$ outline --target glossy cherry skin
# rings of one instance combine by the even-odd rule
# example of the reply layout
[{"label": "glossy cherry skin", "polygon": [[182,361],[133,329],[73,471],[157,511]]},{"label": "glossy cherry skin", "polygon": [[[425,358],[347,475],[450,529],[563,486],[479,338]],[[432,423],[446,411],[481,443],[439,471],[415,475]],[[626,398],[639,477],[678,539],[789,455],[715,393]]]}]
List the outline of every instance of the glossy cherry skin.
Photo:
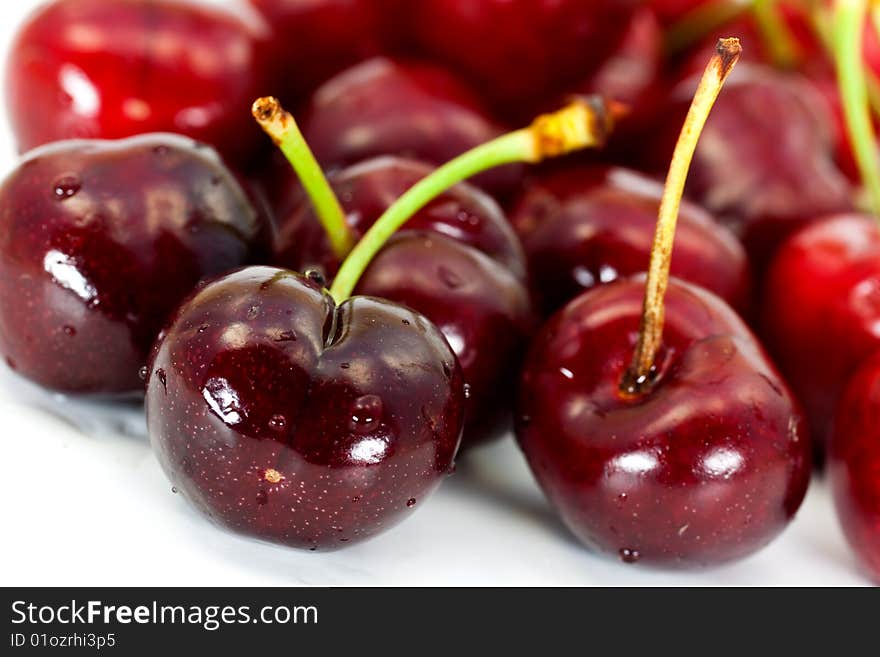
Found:
[{"label": "glossy cherry skin", "polygon": [[880,351],[860,367],[846,387],[837,410],[835,426],[829,445],[828,456],[828,472],[839,520],[849,543],[874,581],[880,584]]},{"label": "glossy cherry skin", "polygon": [[334,549],[366,539],[394,525],[419,507],[451,470],[461,434],[464,398],[460,369],[442,334],[422,315],[384,300],[356,296],[336,307],[330,296],[317,285],[292,271],[250,266],[207,284],[177,310],[152,359],[146,397],[146,410],[152,445],[171,483],[201,512],[232,531],[298,548]]},{"label": "glossy cherry skin", "polygon": [[343,69],[382,51],[384,26],[383,15],[384,5],[390,5],[389,0],[249,0],[272,27],[272,50],[281,68],[283,89],[276,93],[287,102],[293,103],[302,98],[320,84]]},{"label": "glossy cherry skin", "polygon": [[841,215],[816,222],[795,234],[782,246],[768,271],[762,313],[765,342],[805,407],[816,442],[822,444],[828,435],[841,391],[856,368],[875,351],[880,350],[880,229],[871,217],[856,215]]},{"label": "glossy cherry skin", "polygon": [[14,370],[48,388],[72,393],[117,394],[143,391],[139,369],[145,365],[150,348],[168,316],[201,280],[247,263],[266,252],[265,225],[214,150],[177,135],[152,134],[116,141],[62,141],[30,151],[0,186],[0,352]]},{"label": "glossy cherry skin", "polygon": [[[545,312],[551,313],[588,288],[647,270],[663,185],[637,172],[619,167],[592,166],[566,169],[533,180],[516,204],[511,214],[511,222],[523,242],[534,287],[542,298]],[[680,210],[672,261],[672,274],[713,291],[742,314],[747,314],[750,308],[751,285],[748,261],[743,247],[732,233],[695,204],[684,202]]]},{"label": "glossy cherry skin", "polygon": [[708,566],[744,557],[768,543],[788,524],[804,498],[810,475],[810,446],[798,406],[757,342],[735,312],[710,292],[671,278],[667,294],[664,340],[652,389],[634,398],[621,394],[619,385],[631,360],[641,317],[644,278],[625,279],[585,292],[548,321],[535,338],[524,367],[517,418],[517,437],[534,474],[566,525],[587,547],[614,555],[624,561],[675,567]]},{"label": "glossy cherry skin", "polygon": [[[789,235],[816,217],[833,212],[850,210],[852,189],[847,179],[834,165],[829,116],[824,103],[813,88],[800,77],[748,64],[738,67],[732,74],[716,104],[704,130],[691,167],[687,191],[688,195],[733,229],[742,239],[757,271],[763,271],[779,244]],[[689,80],[676,87],[669,105],[659,114],[664,122],[653,131],[659,140],[645,150],[653,156],[653,171],[666,171],[681,122],[676,117],[684,117],[692,97],[695,81]]]},{"label": "glossy cherry skin", "polygon": [[234,163],[245,161],[263,142],[248,110],[254,98],[269,93],[265,52],[267,28],[255,14],[241,16],[193,2],[158,0],[55,0],[36,12],[21,28],[11,48],[6,71],[6,100],[18,148],[23,151],[51,141],[70,138],[119,138],[147,132],[177,132],[213,145]]},{"label": "glossy cherry skin", "polygon": [[[486,195],[466,183],[447,191],[410,219],[370,265],[356,288],[357,293],[379,296],[405,304],[426,315],[441,329],[458,357],[469,389],[464,444],[469,445],[496,437],[507,427],[514,391],[515,372],[537,321],[527,286],[525,262],[520,245],[499,207]],[[410,160],[383,156],[330,175],[331,184],[340,199],[356,237],[360,237],[403,192],[431,171],[431,166]],[[309,203],[304,200],[281,220],[275,264],[302,271],[316,267],[329,276],[335,275],[339,262],[332,253]]]},{"label": "glossy cherry skin", "polygon": [[430,56],[469,77],[492,100],[499,111],[518,120],[526,118],[547,99],[554,97],[596,70],[614,50],[625,33],[629,17],[638,3],[630,0],[608,0],[600,2],[585,2],[579,0],[447,0],[421,0],[410,5],[413,35],[418,43]]},{"label": "glossy cherry skin", "polygon": [[[500,136],[505,131],[489,114],[474,91],[451,73],[431,64],[377,57],[346,70],[319,87],[313,95],[302,126],[303,133],[319,161],[326,169],[347,166],[379,155],[399,155],[422,160],[439,166],[468,150]],[[476,183],[494,192],[507,192],[519,179],[523,168],[511,165],[475,177]]]}]

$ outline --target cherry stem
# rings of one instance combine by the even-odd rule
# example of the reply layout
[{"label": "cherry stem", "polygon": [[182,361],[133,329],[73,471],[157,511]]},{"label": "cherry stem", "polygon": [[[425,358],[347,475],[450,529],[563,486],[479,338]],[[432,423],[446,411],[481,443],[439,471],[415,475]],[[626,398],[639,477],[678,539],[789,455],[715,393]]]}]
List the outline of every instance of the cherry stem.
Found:
[{"label": "cherry stem", "polygon": [[833,43],[834,57],[847,131],[863,183],[868,192],[871,207],[875,215],[880,216],[880,163],[876,151],[876,137],[873,125],[867,78],[864,65],[863,40],[868,8],[868,0],[835,0],[833,26],[834,32]]},{"label": "cherry stem", "polygon": [[511,163],[536,163],[581,149],[604,145],[616,116],[623,112],[622,105],[608,103],[597,97],[575,99],[560,111],[540,116],[528,127],[506,134],[466,152],[440,167],[406,191],[370,228],[340,267],[329,292],[339,304],[351,295],[359,279],[373,258],[396,231],[429,202],[455,185],[477,174],[492,168]]},{"label": "cherry stem", "polygon": [[715,0],[710,2],[702,2],[688,12],[667,30],[666,39],[667,50],[672,53],[680,52],[697,42],[709,33],[741,15],[750,9],[757,0]]},{"label": "cherry stem", "polygon": [[665,316],[664,297],[668,285],[675,232],[681,201],[689,169],[700,135],[724,83],[741,55],[741,45],[737,38],[727,38],[718,40],[715,53],[707,66],[696,91],[674,151],[660,204],[657,223],[646,281],[646,288],[638,340],[632,361],[620,384],[620,391],[627,396],[637,396],[647,391],[653,382],[655,360],[661,344]]},{"label": "cherry stem", "polygon": [[771,60],[779,68],[794,68],[801,59],[801,50],[795,38],[781,13],[778,0],[753,0],[752,12]]},{"label": "cherry stem", "polygon": [[278,100],[272,97],[264,97],[255,101],[252,107],[252,114],[262,128],[280,149],[295,171],[313,206],[320,222],[325,230],[334,253],[340,259],[345,258],[354,247],[355,237],[346,220],[345,212],[303,136],[293,116],[283,108]]}]

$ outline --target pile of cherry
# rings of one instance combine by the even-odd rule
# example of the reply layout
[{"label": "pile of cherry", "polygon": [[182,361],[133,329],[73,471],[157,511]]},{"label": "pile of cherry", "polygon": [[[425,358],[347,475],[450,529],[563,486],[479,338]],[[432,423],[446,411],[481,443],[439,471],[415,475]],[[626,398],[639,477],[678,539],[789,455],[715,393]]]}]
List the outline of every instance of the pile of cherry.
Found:
[{"label": "pile of cherry", "polygon": [[22,159],[0,187],[0,352],[11,369],[53,391],[122,399],[143,394],[152,446],[176,489],[213,521],[244,534],[310,550],[342,547],[380,533],[416,510],[453,469],[459,450],[504,435],[512,420],[519,445],[552,505],[583,544],[626,561],[692,568],[740,558],[769,543],[792,520],[806,493],[814,459],[826,465],[844,530],[871,575],[880,577],[880,176],[872,123],[880,110],[880,45],[864,0],[826,2],[705,0],[419,0],[228,0],[222,7],[185,0],[53,0],[28,19],[14,41],[7,64],[6,99]]}]

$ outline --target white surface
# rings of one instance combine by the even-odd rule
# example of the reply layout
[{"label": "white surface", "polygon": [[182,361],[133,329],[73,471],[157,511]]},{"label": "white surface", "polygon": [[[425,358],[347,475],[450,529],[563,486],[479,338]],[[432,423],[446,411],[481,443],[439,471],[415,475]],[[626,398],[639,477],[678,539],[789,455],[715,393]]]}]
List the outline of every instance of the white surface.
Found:
[{"label": "white surface", "polygon": [[[139,409],[116,409],[69,401],[42,392],[3,369],[0,373],[0,487],[2,535],[0,542],[0,585],[13,585],[432,585],[865,585],[840,533],[825,485],[816,480],[796,520],[780,539],[759,554],[732,566],[695,573],[664,572],[626,565],[588,553],[566,532],[543,499],[512,440],[477,451],[459,464],[458,472],[406,522],[371,542],[326,555],[295,551],[235,537],[208,524],[175,495],[151,454]],[[36,1],[2,2],[0,21],[3,57],[13,29]],[[15,164],[4,113],[0,111],[0,168],[4,174]]]}]

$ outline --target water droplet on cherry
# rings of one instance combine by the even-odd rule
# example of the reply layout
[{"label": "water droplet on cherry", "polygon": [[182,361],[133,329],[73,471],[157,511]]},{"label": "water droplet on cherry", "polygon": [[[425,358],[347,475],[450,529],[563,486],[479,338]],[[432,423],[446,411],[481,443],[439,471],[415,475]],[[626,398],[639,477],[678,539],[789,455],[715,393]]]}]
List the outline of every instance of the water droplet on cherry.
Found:
[{"label": "water droplet on cherry", "polygon": [[472,393],[471,392],[471,388],[470,384],[465,383],[463,387],[463,391],[465,399],[470,399]]},{"label": "water droplet on cherry", "polygon": [[620,548],[619,553],[620,559],[625,563],[631,564],[635,563],[639,560],[641,556],[638,550],[631,549],[627,548]]},{"label": "water droplet on cherry", "polygon": [[149,371],[147,367],[145,366],[141,366],[143,367],[139,368],[138,374],[139,378],[143,381],[146,381]]},{"label": "water droplet on cherry", "polygon": [[407,507],[411,508],[416,504],[417,500],[414,498],[410,498],[406,503]]},{"label": "water droplet on cherry", "polygon": [[73,197],[81,189],[82,185],[81,180],[76,176],[71,175],[60,178],[54,183],[53,192],[56,200],[63,201]]},{"label": "water droplet on cherry", "polygon": [[364,434],[369,433],[377,429],[380,423],[383,410],[383,404],[381,400],[377,395],[369,394],[357,398],[352,405],[349,427],[353,431]]},{"label": "water droplet on cherry", "polygon": [[287,425],[287,421],[285,416],[281,414],[274,414],[269,420],[268,425],[271,430],[280,432],[284,430]]},{"label": "water droplet on cherry", "polygon": [[62,331],[63,329],[64,334],[70,337],[72,337],[76,335],[76,329],[73,327],[68,325],[64,325]]}]

